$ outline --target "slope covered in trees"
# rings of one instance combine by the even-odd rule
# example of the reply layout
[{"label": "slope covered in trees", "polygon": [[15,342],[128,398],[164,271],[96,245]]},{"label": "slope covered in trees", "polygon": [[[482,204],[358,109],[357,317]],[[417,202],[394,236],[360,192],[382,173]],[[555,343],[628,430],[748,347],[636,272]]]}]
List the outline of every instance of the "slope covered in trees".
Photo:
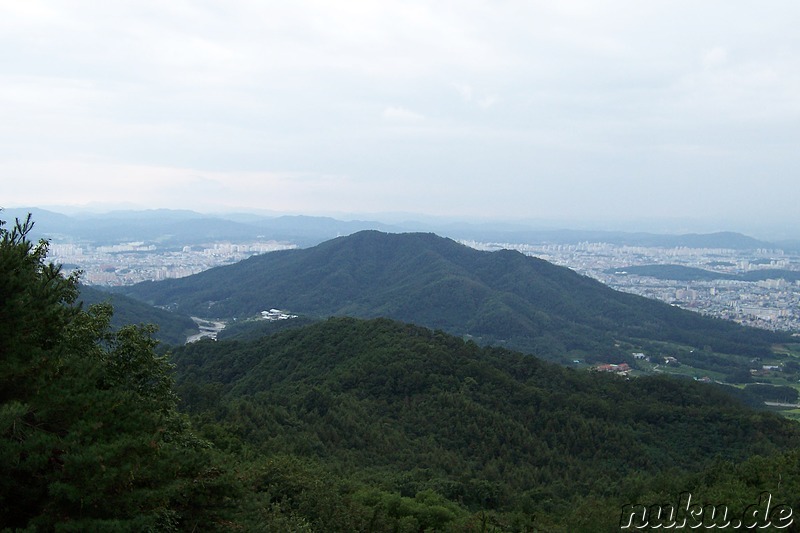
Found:
[{"label": "slope covered in trees", "polygon": [[184,405],[209,437],[223,447],[246,447],[254,454],[279,452],[315,461],[362,486],[378,500],[384,492],[410,498],[420,494],[435,495],[470,512],[491,511],[505,516],[540,517],[538,524],[557,523],[588,499],[602,501],[593,520],[608,524],[617,519],[623,500],[654,492],[683,483],[682,491],[691,487],[693,473],[722,468],[713,462],[721,457],[737,464],[756,454],[771,455],[800,445],[798,424],[766,412],[754,412],[730,397],[729,388],[661,377],[627,380],[615,376],[576,371],[505,349],[481,347],[443,333],[382,319],[337,318],[249,342],[201,342],[176,350],[177,386]]},{"label": "slope covered in trees", "polygon": [[115,294],[85,285],[80,285],[79,292],[76,302],[88,306],[107,302],[114,310],[111,320],[111,326],[117,329],[127,325],[138,324],[150,324],[158,327],[153,335],[156,340],[172,345],[179,345],[186,342],[187,337],[198,332],[198,327],[190,317],[160,309],[120,294]]},{"label": "slope covered in trees", "polygon": [[186,313],[212,317],[247,317],[274,306],[310,316],[344,315],[365,318],[382,316],[440,329],[459,335],[470,335],[482,343],[500,344],[550,358],[623,357],[614,345],[621,339],[644,339],[674,342],[718,352],[756,357],[769,352],[771,343],[787,340],[784,336],[705,317],[645,298],[615,291],[600,283],[562,267],[514,251],[483,252],[431,234],[388,234],[366,231],[322,243],[314,248],[274,252],[177,280],[147,282],[123,289],[128,295]]}]

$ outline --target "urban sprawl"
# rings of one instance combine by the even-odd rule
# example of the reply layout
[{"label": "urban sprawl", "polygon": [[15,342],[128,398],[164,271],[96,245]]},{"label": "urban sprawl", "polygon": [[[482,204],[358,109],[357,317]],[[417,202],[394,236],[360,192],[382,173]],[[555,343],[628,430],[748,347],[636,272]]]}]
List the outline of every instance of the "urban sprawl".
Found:
[{"label": "urban sprawl", "polygon": [[[747,251],[713,248],[666,248],[618,245],[605,243],[553,244],[484,243],[463,240],[466,245],[482,250],[512,249],[564,266],[605,283],[615,289],[659,300],[691,310],[761,328],[800,332],[800,282],[778,278],[759,281],[743,281],[724,279],[701,281],[676,281],[629,274],[622,271],[625,267],[643,265],[680,265],[729,274],[739,274],[761,269],[800,271],[800,254],[789,254],[781,250],[764,249]],[[128,285],[143,281],[183,277],[215,267],[240,261],[253,255],[297,247],[293,244],[271,241],[242,243],[221,242],[166,250],[153,245],[139,242],[96,247],[76,244],[52,244],[50,250],[51,260],[64,265],[65,270],[83,270],[82,281],[88,284],[105,286]]]}]

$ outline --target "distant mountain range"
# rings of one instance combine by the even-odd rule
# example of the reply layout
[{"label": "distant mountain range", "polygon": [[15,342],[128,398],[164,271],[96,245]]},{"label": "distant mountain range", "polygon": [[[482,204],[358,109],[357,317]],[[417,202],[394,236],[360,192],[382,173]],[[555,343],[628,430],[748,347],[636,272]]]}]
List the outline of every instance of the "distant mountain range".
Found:
[{"label": "distant mountain range", "polygon": [[23,219],[30,211],[36,224],[32,237],[48,238],[54,241],[87,242],[97,245],[125,242],[137,242],[156,243],[163,247],[180,246],[221,241],[273,240],[307,246],[342,235],[350,234],[363,229],[381,229],[385,231],[394,231],[398,229],[378,222],[344,221],[326,217],[295,216],[267,217],[232,215],[233,220],[224,217],[177,210],[123,211],[113,212],[100,215],[92,214],[69,216],[40,209],[8,209],[0,212],[0,219],[13,221],[15,217]]},{"label": "distant mountain range", "polygon": [[668,342],[752,358],[769,353],[771,344],[789,340],[785,335],[743,327],[729,322],[706,317],[653,300],[613,290],[599,282],[565,268],[513,251],[484,252],[433,234],[389,234],[376,231],[366,231],[334,239],[311,248],[274,252],[179,279],[144,283],[118,289],[126,295],[186,314],[208,317],[247,318],[274,307],[313,317],[344,315],[364,318],[387,317],[472,337],[483,343],[501,344],[550,358],[624,359],[626,351],[644,341]]},{"label": "distant mountain range", "polygon": [[669,248],[679,247],[746,250],[779,248],[780,245],[760,240],[736,232],[719,232],[703,234],[686,234],[676,235],[635,232],[578,230],[501,230],[483,229],[479,227],[469,228],[456,227],[446,234],[466,239],[472,239],[485,242],[555,244],[575,244],[585,242],[599,242],[617,245]]},{"label": "distant mountain range", "polygon": [[799,249],[799,242],[771,243],[734,232],[677,235],[634,232],[559,229],[538,229],[519,224],[485,222],[487,223],[406,222],[391,224],[367,220],[340,220],[328,217],[296,216],[266,216],[237,213],[211,215],[182,210],[116,211],[102,214],[84,213],[70,216],[38,208],[16,208],[0,211],[0,218],[13,221],[15,217],[23,218],[30,212],[36,222],[35,236],[70,242],[79,241],[97,244],[110,244],[139,241],[158,244],[164,247],[190,245],[224,240],[237,241],[260,239],[290,242],[302,247],[312,246],[333,238],[369,229],[391,232],[432,232],[458,240],[470,240],[499,243],[530,243],[574,244],[584,242],[605,242],[610,244],[651,247],[723,248],[740,250],[785,248]]}]

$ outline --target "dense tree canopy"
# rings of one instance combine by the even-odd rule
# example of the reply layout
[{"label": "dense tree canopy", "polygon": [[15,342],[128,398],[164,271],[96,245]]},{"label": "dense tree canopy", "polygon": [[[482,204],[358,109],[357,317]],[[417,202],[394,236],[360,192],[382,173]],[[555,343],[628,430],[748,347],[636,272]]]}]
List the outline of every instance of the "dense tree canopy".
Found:
[{"label": "dense tree canopy", "polygon": [[183,402],[207,436],[220,446],[267,456],[276,452],[312,460],[346,478],[370,488],[353,496],[376,507],[375,512],[387,519],[382,493],[408,499],[432,493],[472,513],[499,512],[511,530],[511,516],[536,524],[559,524],[589,497],[603,502],[592,525],[613,522],[624,500],[648,493],[655,499],[670,478],[681,491],[693,487],[692,474],[717,467],[715,457],[740,462],[752,456],[780,453],[800,445],[800,427],[772,413],[752,411],[729,395],[735,389],[664,377],[625,378],[567,368],[504,349],[484,347],[437,331],[384,319],[336,318],[251,341],[203,341],[176,350],[177,386]]},{"label": "dense tree canopy", "polygon": [[[156,356],[150,329],[129,326],[112,333],[109,327],[111,307],[100,305],[85,310],[71,305],[77,294],[77,276],[64,277],[57,266],[46,264],[47,242],[32,243],[26,237],[32,226],[29,218],[8,230],[0,225],[0,470],[0,529],[34,527],[42,530],[59,529],[80,531],[106,529],[141,531],[148,529],[169,530],[200,517],[195,506],[201,501],[212,502],[220,495],[198,493],[213,490],[217,473],[208,467],[206,444],[190,433],[187,419],[175,409],[177,399],[172,390],[171,366],[164,357]],[[208,482],[202,490],[198,480]]]}]

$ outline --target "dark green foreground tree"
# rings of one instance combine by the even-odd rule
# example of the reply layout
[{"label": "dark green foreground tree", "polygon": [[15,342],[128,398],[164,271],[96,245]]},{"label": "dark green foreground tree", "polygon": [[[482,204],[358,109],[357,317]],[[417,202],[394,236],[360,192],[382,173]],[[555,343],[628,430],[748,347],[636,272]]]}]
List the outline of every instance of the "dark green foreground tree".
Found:
[{"label": "dark green foreground tree", "polygon": [[56,265],[46,263],[47,241],[34,244],[26,238],[32,227],[30,217],[9,230],[0,220],[0,530],[32,528],[36,530],[129,530],[134,531],[191,529],[195,523],[214,523],[214,509],[220,508],[229,484],[225,483],[206,444],[192,435],[185,417],[177,412],[169,362],[155,354],[151,328],[130,326],[112,333],[109,325],[111,306],[93,306],[87,311],[72,305],[77,295],[77,275],[64,276]]}]

